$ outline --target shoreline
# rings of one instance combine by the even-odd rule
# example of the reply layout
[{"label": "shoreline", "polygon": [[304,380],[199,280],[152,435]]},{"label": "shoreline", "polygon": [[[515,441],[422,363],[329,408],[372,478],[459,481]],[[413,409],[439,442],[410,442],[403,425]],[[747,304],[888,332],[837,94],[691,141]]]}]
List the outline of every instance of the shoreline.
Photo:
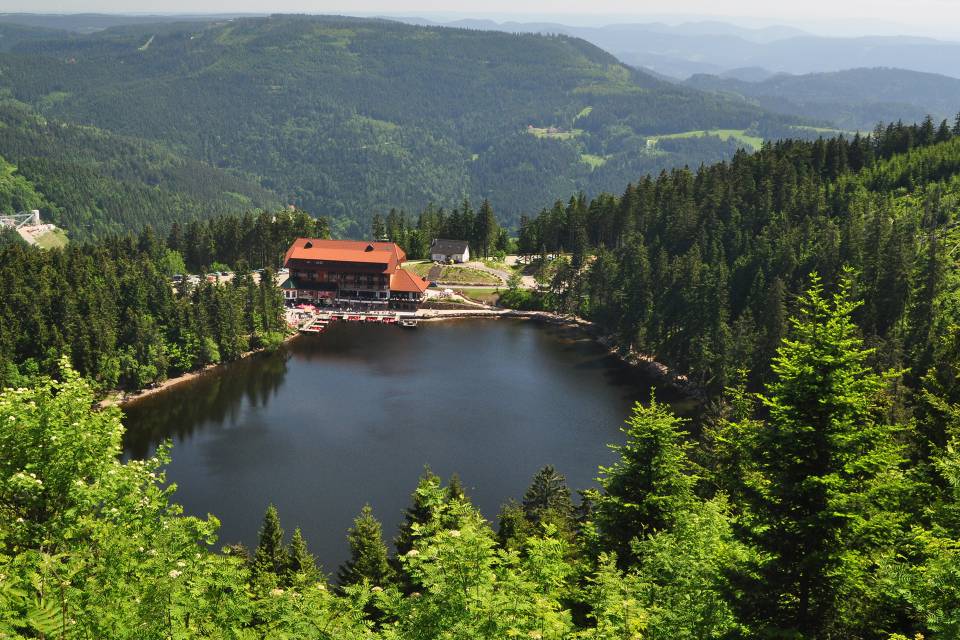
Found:
[{"label": "shoreline", "polygon": [[[508,309],[421,309],[417,314],[417,321],[429,323],[471,319],[510,319],[531,321],[580,331],[606,349],[609,354],[627,366],[641,370],[657,384],[691,399],[701,402],[706,399],[706,393],[691,382],[685,376],[676,373],[650,356],[632,351],[626,354],[622,353],[612,335],[604,335],[594,322],[575,316],[567,316],[545,311],[527,311]],[[123,407],[199,378],[237,361],[266,352],[264,348],[243,353],[238,360],[208,365],[201,369],[185,373],[148,388],[132,392],[112,391],[103,399],[96,403],[96,408],[101,409],[111,406]],[[284,338],[283,345],[299,337],[300,333],[296,332]]]},{"label": "shoreline", "polygon": [[433,311],[430,315],[418,316],[420,322],[436,322],[475,318],[498,319],[502,318],[528,320],[577,330],[583,332],[607,350],[609,354],[628,366],[641,370],[657,384],[702,403],[708,398],[706,392],[693,383],[684,375],[675,372],[666,365],[657,361],[653,356],[632,351],[623,354],[619,345],[612,334],[604,334],[595,323],[577,316],[563,315],[545,311],[526,311],[507,309],[487,309],[465,310]]},{"label": "shoreline", "polygon": [[[166,391],[181,384],[192,381],[233,363],[259,354],[266,353],[266,349],[262,348],[245,352],[236,360],[214,364],[207,365],[200,369],[182,374],[173,378],[168,379],[154,386],[139,390],[130,392],[114,390],[108,393],[106,397],[96,403],[95,408],[102,409],[112,406],[123,407],[149,397]],[[298,331],[285,337],[281,344],[285,344],[301,335]]]}]

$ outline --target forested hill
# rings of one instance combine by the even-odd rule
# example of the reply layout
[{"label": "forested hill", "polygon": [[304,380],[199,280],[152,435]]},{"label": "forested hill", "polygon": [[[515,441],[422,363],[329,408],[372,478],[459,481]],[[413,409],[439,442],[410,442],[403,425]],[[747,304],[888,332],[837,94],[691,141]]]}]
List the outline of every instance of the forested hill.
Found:
[{"label": "forested hill", "polygon": [[[540,299],[524,302],[590,318],[619,336],[622,345],[657,359],[706,387],[719,390],[737,380],[741,369],[750,371],[752,383],[759,385],[770,375],[769,363],[788,328],[786,320],[814,271],[834,287],[849,267],[862,305],[853,315],[873,348],[874,365],[910,370],[914,383],[923,376],[932,359],[953,360],[942,353],[960,321],[955,302],[958,273],[955,254],[960,196],[960,122],[953,128],[926,120],[918,125],[892,124],[868,136],[814,141],[782,141],[754,154],[739,153],[731,162],[693,170],[681,169],[629,185],[620,198],[609,196],[559,203],[521,228],[520,252],[538,256],[543,264],[554,252],[570,252],[572,257],[552,260],[543,269]],[[512,292],[514,305],[522,292]]]},{"label": "forested hill", "polygon": [[149,225],[165,231],[171,224],[282,204],[278,196],[259,186],[255,180],[233,175],[202,162],[181,156],[156,143],[114,134],[93,127],[68,124],[40,116],[25,105],[9,99],[0,101],[0,212],[40,209],[44,218],[67,230],[74,239],[139,229]]},{"label": "forested hill", "polygon": [[351,554],[332,581],[317,565],[299,528],[285,537],[276,508],[268,506],[256,549],[217,545],[218,519],[186,517],[162,468],[171,452],[162,446],[155,459],[123,461],[119,410],[91,411],[95,391],[68,363],[100,382],[136,388],[192,368],[239,357],[250,346],[279,344],[282,303],[277,288],[239,272],[230,284],[168,285],[180,255],[266,264],[295,235],[324,232],[305,214],[222,217],[160,241],[153,232],[50,251],[16,245],[0,249],[0,374],[10,381],[0,396],[0,634],[12,638],[286,638],[354,640],[528,639],[537,640],[774,640],[956,640],[960,635],[960,313],[957,303],[960,184],[960,131],[895,124],[865,138],[782,142],[710,167],[676,170],[629,186],[620,198],[575,199],[524,225],[521,241],[551,270],[536,297],[551,309],[585,314],[636,348],[719,390],[697,420],[683,420],[657,401],[635,405],[614,456],[578,505],[563,476],[551,465],[539,471],[521,500],[502,505],[495,531],[455,477],[448,484],[426,469],[396,530],[392,555],[372,509],[365,505],[347,533]]},{"label": "forested hill", "polygon": [[742,96],[771,111],[808,117],[831,122],[834,126],[850,130],[870,130],[880,121],[920,122],[928,113],[938,122],[944,118],[953,118],[960,106],[960,79],[937,74],[891,68],[860,68],[836,72],[799,75],[781,74],[756,82],[699,73],[686,81],[686,85],[697,89],[717,91]]},{"label": "forested hill", "polygon": [[788,121],[736,100],[671,84],[625,66],[593,45],[574,38],[410,26],[388,21],[331,17],[277,16],[208,23],[121,26],[90,35],[64,35],[44,40],[24,41],[0,58],[0,86],[50,116],[163,142],[195,158],[263,177],[263,184],[306,210],[340,219],[339,233],[362,233],[374,211],[458,203],[465,195],[476,201],[488,196],[496,209],[507,217],[525,211],[535,211],[559,196],[615,189],[642,174],[673,166],[714,161],[731,155],[738,143],[717,138],[671,138],[648,146],[651,135],[715,129],[776,129]]}]

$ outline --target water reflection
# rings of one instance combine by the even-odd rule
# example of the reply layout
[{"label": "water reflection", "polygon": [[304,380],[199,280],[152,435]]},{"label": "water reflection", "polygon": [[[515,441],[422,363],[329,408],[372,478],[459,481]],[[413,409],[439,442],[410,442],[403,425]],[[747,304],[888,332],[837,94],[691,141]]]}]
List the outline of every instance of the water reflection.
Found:
[{"label": "water reflection", "polygon": [[254,543],[264,508],[275,502],[287,532],[299,525],[318,558],[332,571],[347,555],[345,532],[364,503],[370,502],[391,537],[425,463],[445,478],[457,471],[475,504],[491,520],[504,500],[522,495],[532,475],[544,464],[554,464],[576,489],[592,485],[599,465],[612,462],[607,444],[623,440],[619,429],[633,401],[649,399],[650,383],[577,332],[521,322],[479,320],[426,325],[412,332],[395,327],[336,325],[323,335],[297,338],[285,351],[238,362],[127,408],[126,455],[148,456],[160,441],[170,437],[174,443],[168,477],[179,485],[175,498],[191,514],[215,513],[222,521],[221,541]]},{"label": "water reflection", "polygon": [[141,459],[153,454],[158,444],[166,439],[185,440],[198,428],[220,429],[236,423],[243,406],[264,407],[282,385],[287,372],[288,349],[284,348],[274,354],[260,354],[211,371],[195,380],[129,404],[125,409],[127,430],[124,441],[126,455]]}]

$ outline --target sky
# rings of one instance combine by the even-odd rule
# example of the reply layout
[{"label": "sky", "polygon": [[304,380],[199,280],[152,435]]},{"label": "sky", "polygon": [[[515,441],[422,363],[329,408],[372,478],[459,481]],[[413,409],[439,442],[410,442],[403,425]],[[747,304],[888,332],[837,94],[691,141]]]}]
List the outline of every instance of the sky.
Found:
[{"label": "sky", "polygon": [[77,0],[0,0],[0,12],[76,13],[81,12],[144,13],[246,13],[281,12],[397,15],[440,18],[481,17],[501,20],[546,20],[571,24],[606,24],[612,22],[662,20],[668,22],[705,19],[720,19],[747,26],[787,24],[827,35],[907,34],[960,38],[960,0],[729,0],[553,0],[462,0],[455,2],[432,0],[262,0]]}]

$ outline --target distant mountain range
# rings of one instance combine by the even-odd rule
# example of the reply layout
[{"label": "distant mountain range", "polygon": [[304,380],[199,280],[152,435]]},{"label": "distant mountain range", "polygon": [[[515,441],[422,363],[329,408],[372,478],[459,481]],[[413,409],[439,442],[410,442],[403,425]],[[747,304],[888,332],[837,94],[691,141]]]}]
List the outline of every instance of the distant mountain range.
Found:
[{"label": "distant mountain range", "polygon": [[[0,56],[0,90],[51,118],[94,126],[113,133],[161,145],[184,156],[228,172],[256,176],[265,189],[310,212],[330,216],[341,235],[365,235],[371,215],[397,207],[413,212],[431,203],[450,208],[468,198],[476,205],[487,197],[507,223],[583,192],[618,191],[641,175],[679,165],[718,161],[762,137],[789,135],[800,118],[774,115],[743,100],[681,86],[627,66],[589,42],[571,37],[415,26],[385,20],[308,16],[276,16],[264,18],[120,25],[90,34],[48,30],[26,39],[21,25],[0,25],[0,35],[15,29],[21,39]],[[723,131],[722,135],[704,136],[703,131]]]},{"label": "distant mountain range", "polygon": [[687,86],[742,97],[763,108],[778,112],[822,120],[842,129],[870,130],[879,121],[919,122],[929,113],[935,120],[948,119],[951,123],[960,109],[960,80],[942,75],[887,68],[863,68],[837,72],[800,75],[778,75],[753,81],[744,81],[750,74],[744,73],[739,78],[697,74],[685,82]]},{"label": "distant mountain range", "polygon": [[[764,139],[834,135],[836,130],[871,129],[877,121],[951,118],[960,108],[960,79],[904,69],[868,68],[794,75],[775,73],[782,59],[762,53],[780,50],[792,66],[847,65],[904,51],[903,63],[939,51],[939,67],[953,67],[960,54],[960,44],[908,38],[824,39],[786,27],[751,29],[711,22],[670,25],[655,23],[579,29],[551,23],[455,22],[453,28],[404,24],[427,21],[308,16],[237,18],[217,16],[86,16],[0,15],[0,102],[35,114],[36,121],[18,119],[16,140],[0,146],[0,156],[29,168],[28,142],[40,126],[52,137],[59,123],[96,126],[96,135],[82,136],[83,128],[68,128],[72,167],[108,168],[109,191],[147,200],[158,227],[198,210],[197,216],[262,204],[290,203],[332,219],[335,234],[365,236],[372,214],[395,207],[414,212],[430,204],[447,207],[488,198],[508,225],[579,192],[618,191],[645,173],[728,158],[741,146],[757,147]],[[59,222],[92,230],[112,230],[149,223],[120,197],[107,208],[65,198]],[[627,66],[610,52],[619,49],[622,60],[631,60],[628,50],[664,61],[655,71]],[[56,155],[48,144],[33,180],[40,193]],[[682,82],[665,75],[680,68],[715,70]],[[219,195],[190,179],[191,174],[223,187]],[[110,162],[97,161],[97,144],[109,150]],[[87,212],[69,219],[70,207]]]},{"label": "distant mountain range", "polygon": [[[719,75],[732,70],[753,66],[771,73],[803,74],[834,71],[862,67],[894,67],[960,78],[960,42],[905,36],[875,36],[848,38],[816,36],[791,27],[745,28],[721,22],[701,22],[670,25],[659,23],[609,25],[601,27],[581,27],[552,23],[495,22],[484,20],[458,20],[445,25],[472,29],[499,30],[517,33],[556,33],[582,38],[613,54],[627,64],[644,67],[661,74],[681,79],[700,73]],[[437,24],[420,18],[399,18],[410,23]]]}]

